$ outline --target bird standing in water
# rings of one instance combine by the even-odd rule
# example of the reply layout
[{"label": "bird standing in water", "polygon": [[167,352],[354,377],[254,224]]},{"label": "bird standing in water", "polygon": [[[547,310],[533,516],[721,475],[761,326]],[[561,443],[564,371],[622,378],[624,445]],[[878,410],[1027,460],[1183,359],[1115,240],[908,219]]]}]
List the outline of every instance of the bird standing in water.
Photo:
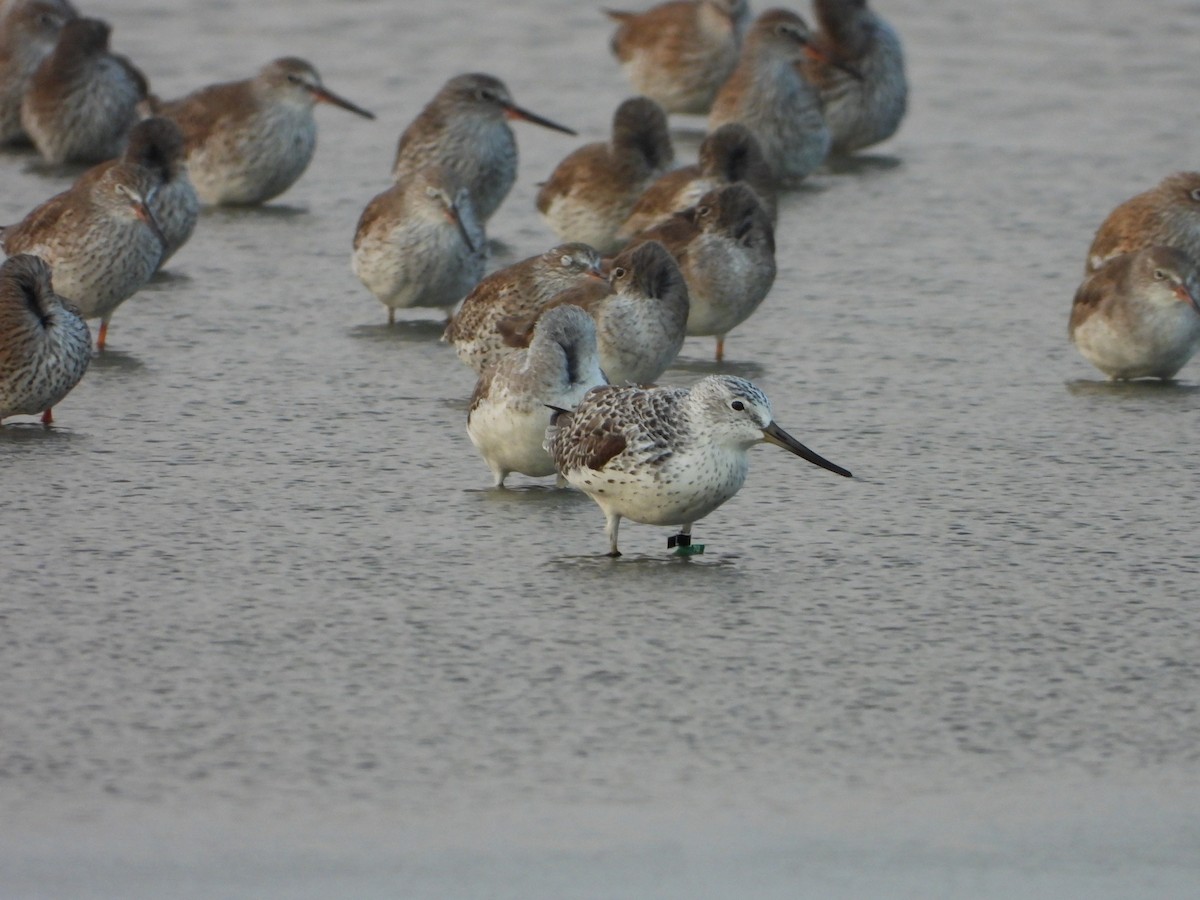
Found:
[{"label": "bird standing in water", "polygon": [[562,240],[588,243],[603,254],[619,249],[616,233],[628,216],[634,203],[650,182],[671,167],[674,156],[665,113],[659,105],[646,97],[635,97],[622,102],[614,113],[611,140],[588,144],[575,150],[561,161],[539,191],[536,200],[538,210]]},{"label": "bird standing in water", "polygon": [[52,409],[82,378],[91,360],[91,339],[88,327],[73,307],[52,289],[50,269],[41,257],[19,254],[6,260],[0,268],[0,420],[7,416],[42,414],[43,425],[53,424]]},{"label": "bird standing in water", "polygon": [[0,144],[24,142],[29,140],[21,124],[21,105],[33,73],[56,45],[59,33],[67,21],[79,17],[75,7],[66,0],[10,0],[0,14]]},{"label": "bird standing in water", "polygon": [[485,228],[476,216],[468,188],[459,185],[450,169],[434,166],[416,171],[374,198],[363,211],[354,236],[353,271],[388,310],[388,325],[394,324],[396,308],[433,307],[448,311],[471,291],[483,276],[487,257]]},{"label": "bird standing in water", "polygon": [[1075,295],[1069,325],[1069,336],[1081,354],[1114,381],[1147,377],[1171,379],[1200,348],[1200,270],[1192,258],[1172,247],[1156,246],[1113,258],[1085,279]]},{"label": "bird standing in water", "polygon": [[316,148],[317,128],[313,110],[317,103],[328,103],[372,120],[375,115],[326,89],[313,65],[299,58],[286,57],[267,63],[254,78],[208,86],[175,101],[153,103],[153,112],[176,121],[184,135],[189,173],[201,201],[206,204],[253,205],[267,202],[290,188],[307,169]]},{"label": "bird standing in water", "polygon": [[692,526],[732,497],[743,486],[748,470],[747,450],[757,443],[770,442],[839,475],[851,478],[851,473],[817,455],[778,426],[773,419],[770,403],[760,389],[744,379],[730,376],[707,376],[691,388],[608,386],[592,389],[575,410],[559,409],[546,433],[546,445],[562,477],[595,500],[605,514],[610,556],[619,557],[618,530],[622,517],[646,524],[680,527],[667,545],[683,555],[702,551],[704,546],[691,544]]},{"label": "bird standing in water", "polygon": [[468,188],[480,219],[486,224],[508,194],[516,180],[518,152],[515,137],[507,120],[522,120],[571,135],[576,132],[515,105],[504,82],[490,75],[474,73],[457,76],[449,80],[404,131],[399,139],[392,175],[398,181],[415,170],[436,164],[449,168],[460,183]]}]

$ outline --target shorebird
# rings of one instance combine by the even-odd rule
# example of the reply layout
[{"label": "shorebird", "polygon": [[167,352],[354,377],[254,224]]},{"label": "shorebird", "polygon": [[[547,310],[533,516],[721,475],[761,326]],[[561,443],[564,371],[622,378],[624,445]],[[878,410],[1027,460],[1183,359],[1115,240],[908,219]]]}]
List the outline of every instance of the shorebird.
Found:
[{"label": "shorebird", "polygon": [[109,322],[115,309],[153,275],[166,243],[145,199],[155,183],[143,167],[118,163],[93,180],[80,179],[76,184],[37,207],[19,223],[1,230],[0,240],[7,255],[27,253],[43,258],[51,267],[54,290],[76,306],[84,318],[99,318],[101,323],[97,339],[97,349],[104,350]]},{"label": "shorebird", "polygon": [[668,545],[682,555],[703,551],[703,545],[691,544],[692,526],[732,497],[743,485],[748,471],[747,449],[760,442],[772,443],[837,474],[851,478],[851,473],[811,451],[774,422],[770,403],[760,389],[744,379],[731,376],[707,376],[691,388],[602,386],[589,392],[575,410],[558,409],[546,434],[546,445],[562,477],[591,497],[605,514],[610,556],[619,557],[618,530],[622,517],[647,524],[679,527],[679,533],[669,538]]},{"label": "shorebird", "polygon": [[628,240],[643,231],[695,205],[705,193],[713,189],[740,182],[744,183],[754,191],[773,225],[777,216],[777,194],[774,176],[762,155],[757,138],[741,123],[727,123],[709,134],[700,145],[698,162],[665,173],[647,187],[635,203],[629,215],[617,233],[619,239]]},{"label": "shorebird", "polygon": [[883,141],[895,134],[906,111],[907,91],[903,51],[897,33],[888,22],[868,7],[867,0],[812,0],[819,28],[804,64],[806,77],[818,87],[824,107],[824,116],[832,137],[832,153],[849,153]]},{"label": "shorebird", "polygon": [[1115,208],[1100,225],[1089,250],[1084,272],[1094,272],[1113,257],[1156,245],[1175,246],[1194,259],[1200,260],[1200,172],[1179,172],[1166,177],[1158,185],[1127,200]]},{"label": "shorebird", "polygon": [[614,252],[620,245],[615,234],[628,216],[634,203],[650,182],[671,167],[674,156],[665,113],[657,103],[644,96],[623,101],[614,113],[611,140],[583,145],[563,159],[540,189],[536,199],[537,208],[560,239],[588,243],[602,253]]},{"label": "shorebird", "polygon": [[10,0],[0,14],[0,145],[29,140],[21,124],[21,103],[34,71],[55,46],[60,30],[66,22],[77,17],[76,9],[67,0]]},{"label": "shorebird", "polygon": [[611,384],[647,384],[656,381],[676,358],[685,338],[689,309],[688,289],[678,265],[668,250],[656,241],[648,241],[622,253],[612,261],[608,285],[589,281],[561,293],[545,306],[526,317],[503,319],[496,325],[507,345],[524,346],[535,323],[549,311],[563,305],[575,305],[587,311],[595,321],[601,369]]},{"label": "shorebird", "polygon": [[751,188],[739,183],[707,192],[696,206],[639,235],[634,241],[660,240],[678,261],[688,288],[690,307],[687,324],[688,336],[716,336],[716,361],[723,361],[725,336],[754,312],[773,286],[776,273],[774,232],[768,217]]},{"label": "shorebird", "polygon": [[55,48],[42,61],[32,75],[21,105],[21,125],[43,158],[49,163],[80,162],[98,162],[117,156],[124,148],[129,131],[138,120],[137,105],[147,96],[148,86],[144,75],[125,58],[109,51],[110,25],[97,19],[75,18],[62,25]]},{"label": "shorebird", "polygon": [[1069,325],[1069,336],[1082,355],[1114,381],[1147,377],[1171,379],[1200,348],[1200,269],[1191,257],[1172,247],[1154,246],[1113,258],[1085,279],[1075,295]]},{"label": "shorebird", "polygon": [[580,308],[568,305],[551,309],[538,319],[527,348],[504,357],[484,370],[476,385],[467,420],[467,433],[493,473],[495,487],[503,487],[506,478],[512,471],[537,478],[556,474],[555,464],[543,445],[552,407],[574,408],[591,388],[606,383],[598,361],[596,332],[592,319]]},{"label": "shorebird", "polygon": [[672,0],[640,13],[605,10],[606,14],[620,25],[610,41],[611,50],[620,62],[622,70],[637,92],[655,100],[669,113],[707,114],[718,90],[737,64],[740,44],[750,18],[747,0]]},{"label": "shorebird", "polygon": [[141,120],[130,130],[127,148],[120,158],[96,165],[82,175],[80,181],[95,181],[117,163],[143,167],[150,177],[152,186],[148,192],[148,206],[164,237],[165,247],[159,263],[159,269],[192,236],[199,217],[199,199],[187,171],[182,132],[173,121],[159,116]]},{"label": "shorebird", "polygon": [[479,373],[488,365],[512,350],[496,327],[502,319],[525,316],[543,307],[558,294],[590,279],[603,283],[606,279],[601,268],[601,257],[591,246],[578,243],[566,243],[492,273],[483,279],[467,296],[446,327],[442,339],[453,344],[458,358]]},{"label": "shorebird", "polygon": [[788,9],[771,9],[758,16],[747,35],[737,66],[716,96],[708,120],[709,131],[730,122],[741,122],[757,137],[765,158],[776,176],[784,182],[793,182],[804,178],[824,161],[831,145],[831,136],[822,114],[821,103],[816,87],[808,82],[797,68],[812,45],[812,36],[804,20]]},{"label": "shorebird", "polygon": [[518,152],[515,137],[506,119],[523,120],[570,135],[577,132],[516,106],[503,82],[491,75],[475,73],[456,76],[448,81],[405,130],[399,139],[392,175],[397,180],[418,169],[435,163],[448,167],[470,192],[478,215],[486,224],[515,184]]},{"label": "shorebird", "polygon": [[20,253],[8,259],[0,267],[0,420],[7,416],[42,414],[43,425],[53,424],[52,409],[82,378],[91,360],[91,338],[87,325],[72,306],[52,290],[50,269],[42,258]]},{"label": "shorebird", "polygon": [[448,311],[468,294],[483,277],[487,257],[485,229],[475,213],[468,188],[457,184],[451,171],[434,165],[413,173],[372,199],[360,217],[354,238],[352,264],[355,274],[388,311],[388,325],[394,324],[396,308],[433,307]]},{"label": "shorebird", "polygon": [[317,103],[328,103],[370,120],[375,115],[325,88],[315,68],[308,61],[286,56],[266,64],[254,78],[206,86],[176,101],[152,103],[151,111],[176,121],[184,135],[190,177],[203,204],[254,205],[268,201],[290,188],[307,169],[316,147],[317,129],[313,109]]}]

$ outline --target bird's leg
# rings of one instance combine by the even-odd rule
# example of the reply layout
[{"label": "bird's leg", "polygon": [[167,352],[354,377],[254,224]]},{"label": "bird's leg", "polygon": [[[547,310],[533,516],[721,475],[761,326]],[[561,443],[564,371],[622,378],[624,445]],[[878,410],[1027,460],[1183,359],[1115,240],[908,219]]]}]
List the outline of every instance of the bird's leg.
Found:
[{"label": "bird's leg", "polygon": [[724,356],[724,343],[725,335],[718,335],[716,338],[716,346],[715,359],[718,363],[723,362]]},{"label": "bird's leg", "polygon": [[704,552],[704,545],[691,543],[691,534],[693,523],[688,523],[680,527],[680,533],[668,537],[668,549],[675,549],[675,555],[684,556],[696,555]]},{"label": "bird's leg", "polygon": [[394,326],[395,322],[395,309],[391,307],[388,307],[388,319],[387,323],[389,327]]},{"label": "bird's leg", "polygon": [[52,408],[47,407],[43,413],[41,421],[44,426],[48,427],[53,424]]},{"label": "bird's leg", "polygon": [[606,533],[608,537],[610,545],[610,551],[607,555],[613,558],[622,556],[618,548],[618,532],[621,516],[617,514],[606,511]]},{"label": "bird's leg", "polygon": [[109,321],[109,317],[102,317],[97,339],[97,350],[102,351],[105,349],[106,337]]}]

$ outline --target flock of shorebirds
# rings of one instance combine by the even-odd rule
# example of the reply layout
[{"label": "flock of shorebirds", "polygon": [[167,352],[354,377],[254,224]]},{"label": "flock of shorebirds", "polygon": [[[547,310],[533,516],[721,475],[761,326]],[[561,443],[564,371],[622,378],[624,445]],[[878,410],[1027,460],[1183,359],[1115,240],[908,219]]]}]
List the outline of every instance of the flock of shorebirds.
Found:
[{"label": "flock of shorebirds", "polygon": [[[678,528],[668,545],[684,556],[704,549],[691,542],[692,525],[734,495],[746,479],[748,448],[769,441],[844,477],[851,474],[808,449],[776,425],[764,393],[740,377],[709,375],[689,389],[651,386],[673,362],[687,335],[712,335],[721,362],[726,336],[757,309],[774,284],[777,195],[809,175],[832,154],[848,154],[890,138],[905,115],[907,90],[902,47],[894,29],[863,0],[813,0],[816,30],[794,11],[773,8],[753,18],[745,0],[671,0],[643,12],[607,12],[617,25],[610,47],[637,94],[615,110],[610,139],[571,151],[540,186],[536,206],[562,244],[487,275],[487,224],[516,181],[517,145],[509,120],[522,120],[571,135],[573,131],[517,105],[500,79],[477,73],[451,77],[399,137],[391,187],[366,204],[353,239],[352,270],[394,319],[397,308],[434,307],[449,316],[443,338],[478,375],[466,430],[501,487],[509,473],[556,477],[590,495],[605,513],[610,554],[617,557],[621,518]],[[68,0],[0,0],[0,142],[28,141],[48,163],[96,163],[70,186],[0,233],[7,260],[0,271],[0,416],[40,414],[49,426],[52,408],[83,376],[93,353],[87,319],[100,319],[96,349],[103,351],[112,314],[191,236],[202,204],[259,205],[283,193],[305,172],[316,146],[315,104],[329,103],[370,119],[372,114],[325,88],[313,65],[297,58],[277,58],[248,80],[211,85],[172,102],[157,98],[136,65],[109,50],[109,26],[78,13]],[[1071,316],[1070,335],[1084,356],[1112,378],[1172,377],[1200,344],[1200,173],[1177,174],[1115,210],[1097,234]],[[677,167],[667,119],[670,114],[707,115],[707,133],[695,163]]]}]

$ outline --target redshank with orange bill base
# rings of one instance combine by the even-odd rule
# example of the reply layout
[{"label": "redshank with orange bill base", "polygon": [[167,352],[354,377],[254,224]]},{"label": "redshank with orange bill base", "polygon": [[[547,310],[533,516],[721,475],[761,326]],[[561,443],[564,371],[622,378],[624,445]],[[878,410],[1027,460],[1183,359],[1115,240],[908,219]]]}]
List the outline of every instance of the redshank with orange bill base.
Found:
[{"label": "redshank with orange bill base", "polygon": [[739,122],[747,127],[758,140],[765,159],[777,178],[785,184],[805,178],[825,160],[831,143],[831,136],[822,114],[821,103],[816,87],[808,82],[798,68],[813,40],[810,30],[801,17],[787,9],[772,9],[761,14],[753,23],[748,33],[736,68],[718,92],[708,119],[709,131],[731,122]]},{"label": "redshank with orange bill base", "polygon": [[742,38],[751,17],[746,0],[671,0],[642,12],[604,11],[619,25],[609,44],[625,75],[637,92],[655,100],[669,113],[706,115],[718,90],[736,66]]},{"label": "redshank with orange bill base", "polygon": [[266,64],[254,78],[206,86],[178,100],[153,104],[154,113],[173,119],[183,131],[190,177],[203,204],[256,205],[275,198],[292,186],[307,169],[316,148],[317,128],[313,110],[318,103],[327,103],[372,120],[375,115],[325,88],[315,68],[308,61],[287,56]]},{"label": "redshank with orange bill base", "polygon": [[388,310],[388,325],[394,324],[396,308],[435,307],[447,312],[474,288],[483,276],[487,257],[485,229],[475,213],[469,190],[455,181],[452,171],[434,165],[414,173],[372,199],[360,217],[353,242],[352,267],[357,277]]},{"label": "redshank with orange bill base", "polygon": [[41,258],[19,253],[0,264],[0,420],[11,415],[41,415],[43,424],[49,425],[53,422],[52,409],[82,378],[91,360],[91,339],[88,327],[70,303],[53,291],[49,266]]},{"label": "redshank with orange bill base", "polygon": [[848,478],[852,473],[811,451],[775,423],[768,399],[757,386],[739,377],[713,375],[700,380],[692,388],[609,386],[592,389],[575,410],[558,410],[546,435],[546,445],[562,477],[592,498],[605,514],[610,557],[619,557],[618,530],[623,517],[647,524],[680,528],[667,542],[680,556],[703,551],[703,546],[691,544],[693,525],[733,497],[744,484],[748,471],[747,451],[757,443],[773,443],[816,465]]},{"label": "redshank with orange bill base", "polygon": [[96,342],[98,349],[104,350],[109,322],[116,308],[133,294],[153,275],[166,243],[145,200],[154,186],[154,178],[142,167],[118,163],[93,180],[83,179],[33,210],[22,222],[4,229],[0,239],[7,254],[27,253],[43,258],[51,267],[54,290],[78,308],[82,317],[102,320]]},{"label": "redshank with orange bill base", "polygon": [[32,76],[21,106],[21,125],[43,158],[49,163],[98,162],[117,156],[124,149],[129,131],[138,120],[137,105],[146,97],[148,88],[145,76],[124,57],[109,51],[110,25],[97,19],[77,18],[69,21],[61,28],[55,48],[39,65]]},{"label": "redshank with orange bill base", "polygon": [[543,445],[545,432],[550,423],[551,407],[574,408],[591,388],[606,383],[599,364],[595,326],[590,316],[578,307],[567,305],[550,310],[538,319],[527,347],[508,355],[486,368],[477,381],[467,419],[467,434],[493,473],[495,487],[503,487],[506,476],[515,472],[536,478],[556,474],[555,465]]},{"label": "redshank with orange bill base", "polygon": [[1154,246],[1113,258],[1085,279],[1075,295],[1069,325],[1069,336],[1082,355],[1114,381],[1147,377],[1167,380],[1173,377],[1200,348],[1200,269],[1192,258],[1174,247]]},{"label": "redshank with orange bill base", "polygon": [[1192,258],[1200,261],[1200,172],[1179,172],[1168,176],[1153,188],[1137,195],[1117,206],[1106,218],[1099,228],[1089,250],[1084,272],[1094,272],[1111,258],[1156,245],[1174,246]]},{"label": "redshank with orange bill base", "polygon": [[690,306],[687,327],[688,336],[716,336],[715,360],[723,361],[726,335],[750,316],[766,297],[774,283],[776,272],[774,233],[770,221],[753,191],[743,184],[735,184],[711,191],[694,207],[637,236],[632,245],[645,240],[660,240],[678,261],[688,287]]},{"label": "redshank with orange bill base", "polygon": [[818,87],[823,104],[824,116],[832,137],[831,152],[845,154],[876,144],[892,136],[898,129],[907,107],[907,84],[902,46],[894,28],[868,6],[867,0],[813,0],[818,30],[804,64],[806,77]]},{"label": "redshank with orange bill base", "polygon": [[35,70],[54,48],[63,25],[78,15],[73,5],[65,0],[10,0],[0,14],[0,144],[27,142],[28,138],[21,124],[21,104]]},{"label": "redshank with orange bill base", "polygon": [[679,266],[665,247],[658,242],[648,241],[619,255],[611,262],[608,286],[589,282],[560,294],[543,309],[523,319],[504,319],[497,325],[507,344],[523,345],[535,324],[552,309],[565,305],[575,305],[587,311],[595,322],[601,368],[611,384],[646,384],[656,381],[675,360],[684,342],[689,312],[688,290]]},{"label": "redshank with orange bill base", "polygon": [[645,97],[635,97],[622,102],[613,115],[611,140],[587,144],[572,152],[559,163],[537,194],[536,202],[538,210],[562,240],[588,243],[602,253],[613,252],[620,246],[615,233],[625,221],[634,203],[651,181],[669,169],[675,159],[668,128],[666,115],[656,102]]},{"label": "redshank with orange bill base", "polygon": [[403,132],[399,140],[393,168],[393,178],[398,180],[418,169],[435,164],[447,167],[469,191],[481,220],[486,224],[508,194],[516,180],[518,153],[516,141],[508,120],[522,120],[571,135],[576,132],[515,105],[504,82],[490,75],[474,73],[456,76],[448,81]]},{"label": "redshank with orange bill base", "polygon": [[478,373],[511,350],[496,327],[501,319],[526,316],[540,309],[558,294],[590,279],[603,284],[606,278],[601,269],[601,257],[593,247],[579,243],[567,243],[489,274],[467,296],[446,327],[443,339],[452,344],[459,359]]},{"label": "redshank with orange bill base", "polygon": [[736,183],[744,183],[754,191],[773,225],[777,214],[777,191],[774,176],[762,155],[757,138],[741,123],[727,123],[709,134],[700,145],[698,162],[669,171],[650,184],[635,203],[628,217],[618,231],[618,238],[626,242],[642,231],[661,223],[675,214],[695,205],[707,191]]}]

